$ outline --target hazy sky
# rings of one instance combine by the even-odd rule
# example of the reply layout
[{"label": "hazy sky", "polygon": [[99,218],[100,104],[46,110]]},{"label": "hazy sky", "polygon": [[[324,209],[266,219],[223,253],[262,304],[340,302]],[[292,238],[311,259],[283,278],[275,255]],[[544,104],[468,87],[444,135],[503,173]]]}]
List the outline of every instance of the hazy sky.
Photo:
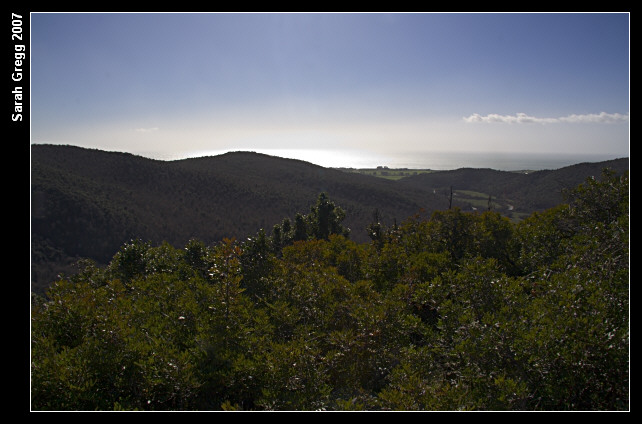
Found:
[{"label": "hazy sky", "polygon": [[630,15],[623,13],[597,14],[443,14],[439,13],[275,14],[105,14],[31,13],[31,135],[33,143],[58,143],[121,151],[162,159],[218,153],[230,150],[278,151],[307,149],[369,153],[445,151],[516,151],[554,153],[600,153],[629,156]]}]

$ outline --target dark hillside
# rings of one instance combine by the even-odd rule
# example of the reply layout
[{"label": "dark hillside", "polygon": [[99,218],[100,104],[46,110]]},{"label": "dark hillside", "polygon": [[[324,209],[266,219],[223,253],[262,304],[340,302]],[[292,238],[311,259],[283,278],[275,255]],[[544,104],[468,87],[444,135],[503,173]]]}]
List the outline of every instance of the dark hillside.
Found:
[{"label": "dark hillside", "polygon": [[445,208],[444,198],[425,197],[420,190],[410,187],[400,190],[394,182],[328,169],[300,161],[278,158],[260,154],[238,152],[217,156],[168,162],[152,160],[132,155],[66,146],[34,145],[31,152],[32,218],[32,278],[35,288],[46,286],[56,274],[80,257],[88,257],[103,265],[123,243],[133,238],[139,238],[156,243],[166,241],[174,245],[184,245],[191,237],[210,243],[226,238],[241,238],[254,234],[263,227],[269,235],[273,226],[287,217],[293,218],[297,212],[307,213],[321,191],[325,191],[334,202],[346,211],[345,225],[352,230],[351,239],[360,242],[367,240],[366,227],[372,218],[375,208],[391,224],[394,218],[400,221],[424,208],[429,211]]},{"label": "dark hillside", "polygon": [[[507,206],[511,206],[511,211],[522,212],[528,214],[553,207],[564,201],[563,191],[574,188],[590,176],[600,177],[603,168],[609,168],[620,174],[629,169],[629,158],[622,158],[613,160],[595,163],[583,163],[574,165],[556,170],[545,170],[528,173],[523,173],[500,171],[489,169],[478,169],[464,168],[455,170],[424,173],[404,178],[399,180],[400,185],[412,187],[430,192],[445,193],[452,187],[455,192],[463,190],[477,192],[491,198],[500,206],[499,211],[510,216]],[[463,201],[460,193],[459,200]]]},{"label": "dark hillside", "polygon": [[[129,154],[66,146],[32,145],[31,150],[31,187],[32,287],[35,292],[47,287],[60,271],[70,273],[70,266],[80,258],[88,258],[105,265],[124,242],[137,238],[157,244],[166,241],[175,246],[182,246],[193,237],[209,244],[225,238],[244,238],[255,234],[261,228],[270,234],[273,226],[287,217],[293,219],[296,213],[307,214],[321,192],[326,192],[331,200],[346,212],[345,226],[351,229],[351,239],[357,242],[369,241],[365,228],[371,223],[375,209],[386,225],[401,221],[423,210],[427,214],[448,208],[449,202],[444,190],[451,186],[458,190],[471,190],[509,199],[523,211],[546,208],[560,202],[559,187],[573,187],[591,175],[599,175],[603,164],[585,164],[556,171],[545,171],[529,175],[489,170],[466,169],[429,173],[394,181],[327,168],[300,161],[247,152],[235,152],[217,156],[171,161],[157,161]],[[452,204],[470,210],[470,205],[460,195]],[[628,160],[613,161],[618,170],[628,167]]]}]

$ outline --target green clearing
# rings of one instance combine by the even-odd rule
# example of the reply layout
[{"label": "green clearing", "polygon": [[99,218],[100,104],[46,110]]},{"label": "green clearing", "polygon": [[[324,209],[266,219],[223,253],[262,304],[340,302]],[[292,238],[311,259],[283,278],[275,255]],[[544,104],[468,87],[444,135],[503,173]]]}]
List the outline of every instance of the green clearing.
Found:
[{"label": "green clearing", "polygon": [[[489,205],[489,194],[470,190],[453,190],[453,194],[458,201],[467,203],[477,210],[484,211],[488,209]],[[498,199],[491,196],[490,201],[490,209],[497,211],[510,218],[514,222],[518,222],[530,215],[530,212],[518,212],[513,210],[512,201],[509,199],[502,198]]]},{"label": "green clearing", "polygon": [[[486,210],[488,207],[488,203],[489,195],[485,193],[467,190],[453,190],[454,197],[455,195],[459,201],[464,201],[468,203],[473,207],[480,210]],[[503,205],[498,203],[491,196],[491,208],[496,209],[502,209],[505,207]]]},{"label": "green clearing", "polygon": [[418,169],[396,168],[377,167],[379,168],[366,168],[352,169],[338,168],[342,171],[367,175],[388,179],[393,180],[399,180],[399,179],[423,173],[435,172],[429,169]]},{"label": "green clearing", "polygon": [[[362,174],[392,180],[399,180],[403,178],[424,173],[439,172],[428,169],[419,169],[397,168],[377,167],[379,168],[336,168],[345,172]],[[489,204],[489,194],[470,190],[452,190],[456,200],[460,202],[469,204],[474,210],[483,211],[488,210]],[[491,209],[499,212],[510,218],[514,222],[519,222],[530,214],[527,212],[519,212],[512,210],[511,200],[503,198],[499,199],[491,196]],[[526,171],[516,171],[516,173],[521,173]]]}]

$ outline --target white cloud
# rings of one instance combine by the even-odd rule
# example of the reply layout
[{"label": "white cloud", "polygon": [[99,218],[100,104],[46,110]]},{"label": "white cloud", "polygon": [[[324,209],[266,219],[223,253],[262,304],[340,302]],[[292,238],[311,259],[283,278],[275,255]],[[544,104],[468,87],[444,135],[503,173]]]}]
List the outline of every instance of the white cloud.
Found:
[{"label": "white cloud", "polygon": [[598,114],[587,114],[579,115],[575,114],[564,117],[552,118],[543,118],[530,116],[524,113],[518,113],[515,115],[508,115],[490,114],[483,116],[476,113],[463,118],[466,123],[492,123],[529,124],[533,123],[538,124],[561,123],[610,123],[627,122],[630,116],[617,113],[611,114],[603,112]]},{"label": "white cloud", "polygon": [[623,122],[628,121],[629,117],[628,115],[623,115],[618,113],[612,114],[601,112],[600,114],[570,115],[566,117],[560,119],[561,122],[580,123],[588,122],[589,123],[610,123]]}]

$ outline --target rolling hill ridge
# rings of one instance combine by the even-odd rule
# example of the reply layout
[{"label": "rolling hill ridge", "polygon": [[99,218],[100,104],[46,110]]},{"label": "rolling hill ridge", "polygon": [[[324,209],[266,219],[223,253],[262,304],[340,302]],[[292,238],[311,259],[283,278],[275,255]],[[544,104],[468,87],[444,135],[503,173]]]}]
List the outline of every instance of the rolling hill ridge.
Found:
[{"label": "rolling hill ridge", "polygon": [[287,217],[292,218],[298,213],[306,214],[320,192],[326,192],[331,200],[346,211],[345,226],[351,229],[351,238],[358,242],[369,241],[365,230],[376,209],[387,225],[422,211],[426,214],[449,207],[449,198],[444,192],[451,186],[455,191],[452,205],[469,211],[476,205],[475,198],[492,197],[494,208],[508,216],[518,212],[524,214],[554,206],[562,201],[561,189],[574,187],[592,175],[599,176],[603,168],[608,167],[619,173],[629,168],[628,158],[593,164],[581,164],[552,171],[541,171],[525,174],[490,170],[466,169],[419,174],[394,181],[322,167],[298,160],[286,159],[250,152],[233,152],[217,156],[170,161],[159,161],[129,154],[57,145],[32,145],[31,150],[31,196],[32,290],[37,292],[48,286],[59,272],[71,272],[71,265],[81,258],[89,258],[104,265],[125,241],[137,238],[157,244],[166,241],[175,246],[182,246],[193,237],[209,244],[225,238],[243,238],[253,235],[262,227],[269,235],[272,227]]}]

